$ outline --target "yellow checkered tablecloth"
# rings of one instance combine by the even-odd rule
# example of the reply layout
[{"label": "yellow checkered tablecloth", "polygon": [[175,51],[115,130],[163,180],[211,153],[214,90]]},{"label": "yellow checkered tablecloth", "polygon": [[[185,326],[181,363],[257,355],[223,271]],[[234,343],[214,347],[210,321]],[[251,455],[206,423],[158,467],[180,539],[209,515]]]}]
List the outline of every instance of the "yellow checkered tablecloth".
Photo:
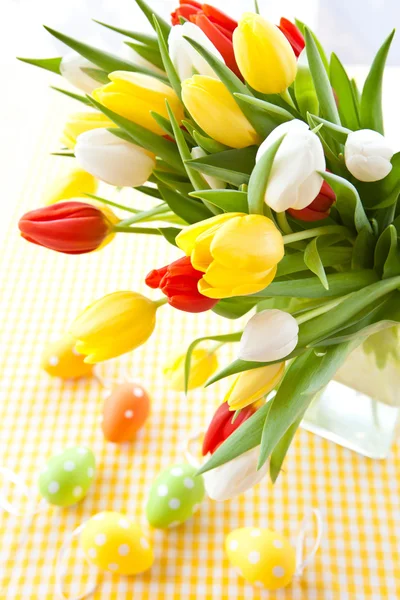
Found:
[{"label": "yellow checkered tablecloth", "polygon": [[[95,378],[71,383],[52,379],[39,369],[41,351],[48,340],[57,338],[77,313],[91,301],[111,291],[125,289],[145,291],[144,276],[151,268],[161,266],[177,256],[177,250],[160,239],[122,234],[101,252],[77,257],[60,255],[29,244],[19,238],[16,224],[19,214],[41,205],[44,186],[66,168],[69,161],[47,156],[54,149],[66,105],[62,99],[52,104],[6,236],[1,241],[0,263],[2,312],[1,317],[0,463],[17,471],[32,489],[32,497],[37,497],[37,475],[45,460],[64,446],[83,443],[93,448],[98,464],[98,477],[85,501],[69,509],[47,507],[31,520],[0,513],[0,599],[55,599],[55,557],[67,533],[95,513],[104,509],[122,511],[144,523],[143,508],[150,483],[161,470],[182,458],[180,443],[190,431],[203,428],[222,399],[227,382],[185,395],[169,391],[161,369],[173,351],[183,351],[192,339],[204,334],[237,330],[239,324],[220,319],[211,313],[195,316],[164,308],[159,311],[156,333],[145,347],[102,368],[108,377],[120,378],[126,368],[148,388],[153,400],[151,417],[134,444],[117,446],[104,442],[99,423],[104,391]],[[152,570],[138,577],[124,578],[105,574],[94,599],[208,600],[261,598],[279,600],[393,600],[400,597],[400,561],[399,546],[400,511],[399,444],[386,462],[371,461],[301,430],[289,452],[284,471],[274,488],[267,479],[238,499],[220,504],[206,499],[195,517],[177,529],[153,532],[156,559]],[[320,507],[325,524],[325,535],[314,564],[291,587],[271,594],[245,584],[230,567],[223,551],[224,536],[237,526],[252,525],[277,529],[294,541],[304,511],[311,506]],[[80,593],[87,578],[87,565],[75,556],[69,560],[66,581],[70,595]],[[230,348],[220,350],[220,363],[230,361]]]}]

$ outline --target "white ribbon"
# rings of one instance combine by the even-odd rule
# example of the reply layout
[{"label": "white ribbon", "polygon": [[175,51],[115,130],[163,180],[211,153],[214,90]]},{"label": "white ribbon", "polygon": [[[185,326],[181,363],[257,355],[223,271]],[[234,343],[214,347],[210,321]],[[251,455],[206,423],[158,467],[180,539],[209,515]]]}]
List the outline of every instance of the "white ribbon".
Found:
[{"label": "white ribbon", "polygon": [[[296,549],[296,569],[295,576],[300,576],[303,574],[304,570],[311,562],[313,560],[321,542],[323,531],[322,517],[320,512],[318,509],[312,508],[306,514],[301,524],[297,538]],[[305,541],[307,534],[311,532],[315,521],[316,531],[315,543],[310,552],[307,556],[304,556],[305,550]]]},{"label": "white ribbon", "polygon": [[[29,500],[31,505],[34,503],[31,501],[32,492],[19,475],[7,467],[0,466],[0,474],[5,481],[14,485],[17,492],[20,496],[24,496]],[[26,510],[21,511],[21,510],[8,500],[4,494],[0,492],[0,509],[1,509],[8,513],[18,517],[22,517],[33,516],[41,512],[47,503],[43,500],[37,504],[36,508],[26,511]]]},{"label": "white ribbon", "polygon": [[63,564],[66,556],[71,549],[71,545],[74,539],[79,536],[84,526],[84,523],[78,527],[70,534],[66,538],[61,547],[58,554],[55,573],[56,583],[56,590],[59,598],[63,600],[82,600],[90,596],[95,592],[99,585],[97,581],[98,574],[98,570],[93,567],[86,561],[93,571],[89,572],[90,578],[86,591],[79,596],[69,597],[65,595],[63,588],[63,582],[66,572],[64,564]]},{"label": "white ribbon", "polygon": [[182,449],[185,457],[188,463],[195,468],[198,469],[203,465],[196,456],[192,453],[191,449],[191,445],[199,440],[204,436],[204,432],[199,431],[191,434],[188,438],[186,438],[182,444]]}]

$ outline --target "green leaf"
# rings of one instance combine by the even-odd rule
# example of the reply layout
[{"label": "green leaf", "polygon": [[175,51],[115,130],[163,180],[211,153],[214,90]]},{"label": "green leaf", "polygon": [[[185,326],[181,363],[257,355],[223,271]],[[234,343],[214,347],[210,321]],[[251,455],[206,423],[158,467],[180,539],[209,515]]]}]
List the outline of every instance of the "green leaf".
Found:
[{"label": "green leaf", "polygon": [[375,268],[382,279],[386,279],[390,277],[394,277],[400,274],[400,254],[398,246],[398,240],[397,231],[394,225],[390,225],[383,231],[378,240],[375,249],[374,264]]},{"label": "green leaf", "polygon": [[256,14],[260,14],[260,8],[259,10],[258,0],[254,0],[254,9]]},{"label": "green leaf", "polygon": [[329,286],[323,263],[320,256],[317,245],[318,237],[312,240],[307,246],[304,253],[304,263],[312,272],[316,274],[319,279],[326,290],[328,290]]},{"label": "green leaf", "polygon": [[219,342],[234,342],[239,341],[242,335],[242,331],[237,333],[226,334],[211,336],[206,336],[195,339],[189,346],[186,353],[185,362],[185,371],[184,376],[185,390],[186,394],[188,390],[188,385],[190,373],[191,361],[192,354],[197,345],[202,342],[208,340]]},{"label": "green leaf", "polygon": [[108,74],[103,70],[95,68],[89,68],[83,67],[85,68],[81,68],[82,71],[94,80],[96,81],[102,85],[109,83],[110,81],[108,77]]},{"label": "green leaf", "polygon": [[71,92],[55,86],[50,86],[50,88],[76,100],[86,105],[91,106],[91,102],[87,99],[87,97],[82,95]]},{"label": "green leaf", "polygon": [[230,148],[228,147],[206,136],[205,136],[194,130],[192,133],[192,136],[197,145],[204,149],[208,153],[215,153],[224,151]]},{"label": "green leaf", "polygon": [[359,314],[362,310],[375,301],[381,298],[400,287],[400,275],[386,280],[380,281],[364,286],[359,290],[354,292],[337,306],[328,312],[300,325],[299,337],[298,344],[303,347],[311,343],[322,340],[340,327],[345,325],[348,321]]},{"label": "green leaf", "polygon": [[[331,138],[327,139],[326,131],[324,132],[322,127],[322,131],[317,129],[316,134],[319,138],[323,146],[325,156],[327,160],[327,166],[334,170],[338,172],[344,171],[343,163],[339,158],[337,151],[331,148],[334,142]],[[315,129],[318,125],[316,121],[315,122],[313,118],[308,112],[307,116],[307,120],[311,129]]]},{"label": "green leaf", "polygon": [[151,35],[146,34],[141,32],[137,32],[121,28],[93,19],[94,22],[111,30],[121,34],[132,39],[136,40],[141,43],[149,47],[156,49],[158,49],[158,41],[156,37]]},{"label": "green leaf", "polygon": [[181,83],[178,75],[174,65],[170,57],[169,52],[168,45],[166,41],[166,37],[163,32],[161,25],[156,17],[153,17],[154,23],[154,28],[156,32],[158,37],[159,49],[164,67],[168,77],[170,84],[179,98],[181,99]]},{"label": "green leaf", "polygon": [[37,59],[17,57],[19,61],[36,66],[57,74],[61,75],[60,66],[63,57],[48,58],[42,59]]},{"label": "green leaf", "polygon": [[153,47],[144,45],[139,43],[125,41],[124,43],[145,60],[149,62],[156,67],[164,71],[164,65],[159,49],[154,49]]},{"label": "green leaf", "polygon": [[139,186],[134,189],[144,194],[161,200],[162,199],[161,195],[157,189],[142,185],[144,186]]},{"label": "green leaf", "polygon": [[[350,261],[352,257],[352,248],[342,247],[335,247],[331,248],[319,248],[319,255],[325,268],[337,265],[347,265]],[[304,256],[302,252],[295,252],[297,253],[287,255],[280,261],[275,279],[298,272],[304,271],[306,266],[304,260]]]},{"label": "green leaf", "polygon": [[324,125],[324,130],[327,130],[332,138],[333,138],[342,144],[345,144],[348,136],[351,132],[349,129],[333,123],[316,115],[308,113],[310,114],[306,117],[310,116],[314,125],[315,123]]},{"label": "green leaf", "polygon": [[359,232],[364,228],[372,233],[372,228],[366,215],[359,195],[357,189],[347,180],[332,173],[323,172],[318,173],[329,183],[336,195],[336,207],[344,224],[350,228],[354,228]]},{"label": "green leaf", "polygon": [[94,64],[108,73],[120,70],[138,72],[153,76],[166,82],[166,78],[160,75],[155,75],[152,71],[135,65],[129,61],[122,59],[118,56],[101,50],[82,42],[46,26],[44,26],[47,31],[56,38],[77,52],[82,56]]},{"label": "green leaf", "polygon": [[222,190],[208,190],[191,192],[189,195],[202,199],[220,208],[225,212],[239,212],[248,213],[247,193],[241,191],[224,189]]},{"label": "green leaf", "polygon": [[268,402],[259,409],[248,419],[241,424],[223,443],[212,455],[210,459],[204,464],[198,472],[198,474],[204,473],[221,465],[254,448],[260,444],[261,437],[264,423],[270,409],[272,403]]},{"label": "green leaf", "polygon": [[324,289],[318,277],[312,277],[278,282],[274,281],[264,290],[253,295],[253,297],[264,298],[279,296],[284,296],[300,298],[325,298],[343,295],[350,293],[363,288],[377,280],[377,274],[372,270],[363,270],[361,271],[328,274],[327,278],[329,289]]},{"label": "green leaf", "polygon": [[270,477],[272,482],[275,483],[281,471],[283,462],[296,432],[301,422],[304,415],[304,411],[299,418],[290,426],[286,432],[281,438],[273,450],[270,457]]},{"label": "green leaf", "polygon": [[156,170],[153,173],[153,175],[157,181],[157,186],[159,182],[160,182],[177,191],[181,194],[187,199],[188,194],[193,190],[193,186],[186,180],[185,182],[181,176],[162,171]]},{"label": "green leaf", "polygon": [[300,419],[316,394],[320,390],[329,382],[355,345],[348,343],[335,346],[327,350],[325,354],[320,357],[316,356],[314,350],[309,350],[294,360],[290,365],[280,385],[276,395],[272,400],[272,405],[265,422],[262,434],[260,454],[258,468],[264,464],[276,446],[292,425]]},{"label": "green leaf", "polygon": [[319,102],[320,107],[320,111],[325,118],[335,124],[340,125],[340,119],[333,93],[326,69],[322,60],[316,44],[310,30],[306,27],[304,31],[307,56],[310,70]]},{"label": "green leaf", "polygon": [[155,16],[162,32],[164,37],[168,38],[171,27],[163,18],[156,14],[154,10],[143,0],[135,0],[136,3],[146,17],[153,29],[155,29],[155,22],[153,17]]},{"label": "green leaf", "polygon": [[270,146],[261,157],[257,163],[250,177],[248,191],[248,202],[250,214],[264,214],[264,200],[269,178],[272,168],[274,159],[285,136],[284,134]]},{"label": "green leaf", "polygon": [[162,137],[139,125],[123,117],[112,111],[90,97],[88,97],[93,105],[107,116],[131,138],[135,144],[139,145],[157,155],[168,163],[178,171],[182,173],[186,172],[181,160],[178,150],[175,145]]},{"label": "green leaf", "polygon": [[373,267],[374,259],[375,238],[369,229],[364,227],[359,232],[355,241],[353,249],[351,265],[351,269],[354,270],[368,269]]},{"label": "green leaf", "polygon": [[176,214],[190,224],[212,217],[213,215],[203,204],[188,198],[166,186],[159,183],[158,188],[164,200],[175,214]]},{"label": "green leaf", "polygon": [[393,30],[381,47],[376,55],[364,85],[361,98],[360,112],[361,128],[376,130],[383,135],[384,132],[382,109],[382,83],[384,70],[387,57],[395,31]]},{"label": "green leaf", "polygon": [[[328,60],[325,52],[321,43],[314,32],[310,29],[308,28],[312,36],[324,66],[327,72],[328,72],[329,68]],[[295,24],[300,30],[304,37],[305,35],[305,24],[301,21],[297,19],[295,19]]]},{"label": "green leaf", "polygon": [[258,109],[262,112],[266,113],[278,124],[286,122],[295,118],[290,112],[283,108],[270,102],[251,96],[239,93],[235,93],[234,97],[242,102]]},{"label": "green leaf", "polygon": [[330,81],[338,99],[338,110],[342,124],[347,128],[354,131],[359,129],[360,125],[358,109],[358,103],[350,80],[344,67],[335,53],[332,52],[330,64]]},{"label": "green leaf", "polygon": [[254,308],[254,306],[258,303],[258,299],[251,298],[245,297],[239,298],[229,298],[220,300],[215,306],[212,310],[216,314],[225,318],[232,319],[236,319],[241,317],[247,313]]},{"label": "green leaf", "polygon": [[175,246],[176,246],[176,238],[178,234],[182,231],[182,229],[171,227],[162,227],[158,228],[160,232],[167,241],[171,244]]},{"label": "green leaf", "polygon": [[300,55],[297,62],[298,68],[296,77],[294,83],[294,88],[295,96],[301,115],[306,118],[307,113],[318,114],[319,110],[319,103],[308,64],[306,50],[303,50]]},{"label": "green leaf", "polygon": [[237,187],[248,183],[255,164],[255,159],[258,147],[253,146],[242,149],[235,149],[217,153],[193,160],[187,162],[193,168],[207,175],[214,176]]}]

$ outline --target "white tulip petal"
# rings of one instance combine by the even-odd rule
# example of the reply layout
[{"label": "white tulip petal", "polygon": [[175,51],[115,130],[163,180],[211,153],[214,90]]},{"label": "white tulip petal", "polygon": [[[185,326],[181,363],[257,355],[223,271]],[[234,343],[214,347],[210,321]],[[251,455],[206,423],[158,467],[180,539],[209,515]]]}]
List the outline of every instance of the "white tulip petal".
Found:
[{"label": "white tulip petal", "polygon": [[345,146],[345,162],[348,169],[353,176],[360,181],[367,182],[371,182],[378,181],[386,177],[390,173],[392,166],[390,161],[394,153],[394,151],[381,134],[373,130],[365,129],[349,133]]},{"label": "white tulip petal", "polygon": [[217,78],[215,73],[208,63],[193,47],[184,37],[187,37],[197,42],[216,57],[223,62],[222,56],[202,30],[194,24],[186,21],[183,25],[177,25],[171,28],[168,40],[169,52],[172,61],[182,82],[189,78],[195,73],[206,76]]},{"label": "white tulip petal", "polygon": [[269,362],[282,359],[289,355],[296,347],[298,340],[298,334],[299,328],[296,319],[288,313],[277,309],[272,309],[256,313],[249,321],[245,327],[240,343],[239,358],[243,360],[261,362]]},{"label": "white tulip petal", "polygon": [[95,88],[99,87],[99,82],[92,78],[81,69],[84,68],[92,68],[94,69],[99,68],[76,52],[72,51],[65,55],[62,59],[60,65],[60,74],[75,87],[86,93],[90,94]]}]

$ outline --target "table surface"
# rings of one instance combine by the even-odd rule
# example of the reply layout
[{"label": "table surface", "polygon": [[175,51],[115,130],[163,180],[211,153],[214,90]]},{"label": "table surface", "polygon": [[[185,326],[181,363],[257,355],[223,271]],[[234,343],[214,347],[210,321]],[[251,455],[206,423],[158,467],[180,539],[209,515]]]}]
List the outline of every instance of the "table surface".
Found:
[{"label": "table surface", "polygon": [[[57,147],[57,139],[67,112],[80,109],[70,100],[45,94],[38,118],[20,116],[26,128],[18,128],[13,120],[24,105],[18,96],[5,125],[10,138],[5,204],[10,210],[9,220],[3,219],[0,256],[1,296],[0,464],[15,470],[32,489],[32,498],[37,498],[37,474],[47,458],[67,445],[85,444],[93,448],[98,464],[98,476],[85,501],[67,510],[48,506],[32,520],[0,513],[0,598],[54,600],[56,554],[68,532],[100,510],[119,510],[143,523],[143,507],[149,486],[159,471],[182,458],[180,444],[188,432],[204,428],[227,388],[227,382],[185,395],[170,391],[161,369],[173,351],[182,352],[193,338],[210,333],[238,330],[241,323],[222,320],[211,313],[198,316],[186,314],[164,307],[159,311],[156,332],[146,346],[101,368],[111,378],[120,379],[127,370],[147,387],[153,400],[151,417],[134,444],[116,446],[105,442],[98,424],[105,392],[95,378],[66,383],[49,377],[40,369],[40,355],[48,340],[58,338],[78,312],[91,301],[111,291],[129,289],[145,292],[144,274],[176,257],[178,251],[161,240],[122,234],[101,252],[77,257],[63,256],[24,242],[17,233],[17,218],[24,212],[42,204],[45,186],[69,166],[69,160],[49,156]],[[156,560],[151,571],[132,579],[104,574],[94,599],[191,599],[195,600],[257,598],[284,600],[391,600],[400,597],[399,565],[400,489],[399,471],[400,445],[395,447],[390,458],[383,462],[369,460],[302,430],[296,436],[279,481],[272,487],[267,478],[240,498],[222,504],[206,499],[195,517],[177,529],[153,532]],[[223,550],[224,536],[235,527],[253,525],[277,529],[294,541],[303,513],[311,506],[321,509],[326,533],[315,561],[298,581],[285,590],[269,593],[246,585],[229,565]],[[87,580],[87,565],[75,555],[69,560],[66,581],[69,593],[77,595]],[[220,364],[230,361],[232,349],[221,349]]]}]

